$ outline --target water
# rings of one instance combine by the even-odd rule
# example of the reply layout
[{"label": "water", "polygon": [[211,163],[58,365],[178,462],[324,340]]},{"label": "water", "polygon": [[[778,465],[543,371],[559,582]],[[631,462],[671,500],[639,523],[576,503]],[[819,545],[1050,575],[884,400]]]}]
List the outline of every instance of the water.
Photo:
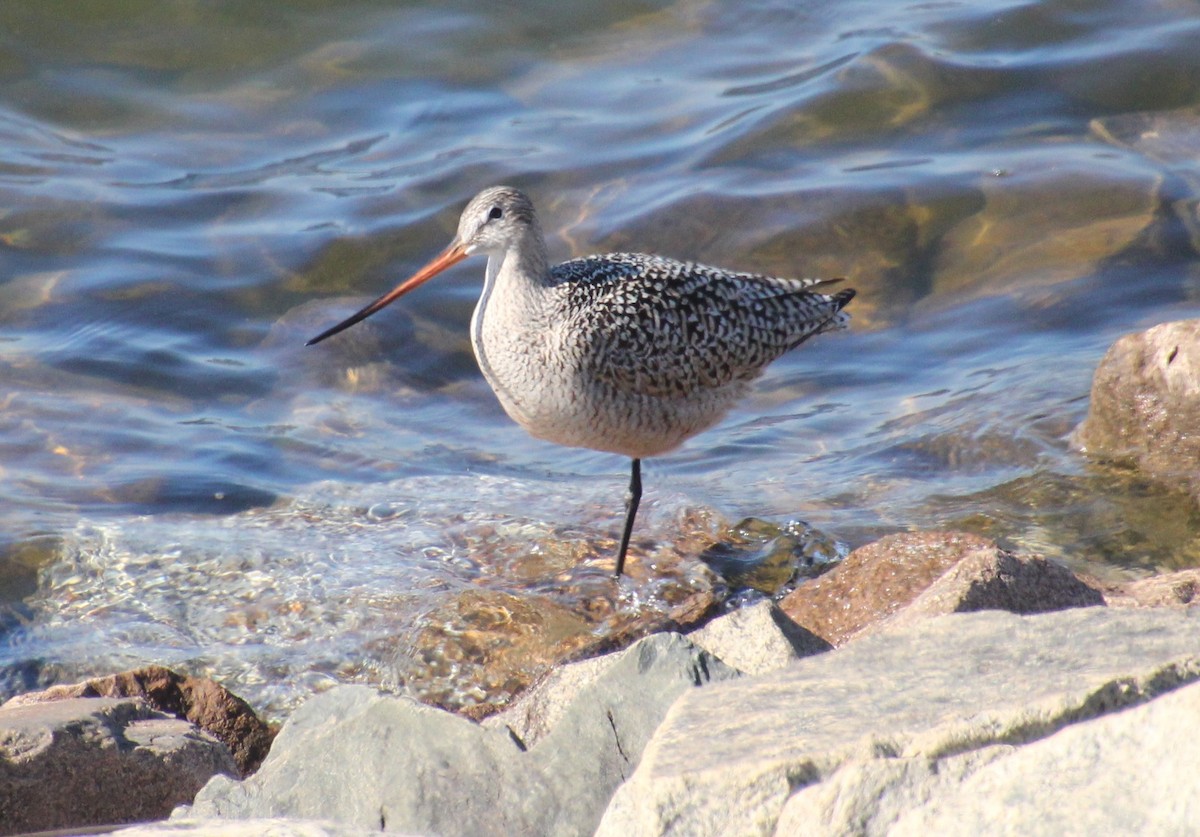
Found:
[{"label": "water", "polygon": [[[7,689],[156,661],[219,677],[274,714],[338,679],[408,687],[455,706],[506,692],[513,671],[542,664],[543,642],[580,646],[720,586],[696,559],[743,517],[813,527],[821,560],[889,531],[933,527],[967,528],[1103,576],[1200,564],[1200,517],[1183,496],[1078,455],[1067,437],[1085,414],[1092,369],[1116,336],[1163,321],[1200,316],[1200,8],[1194,2],[744,3],[667,2],[495,4],[113,2],[0,4],[0,664]],[[645,469],[647,491],[636,544],[644,571],[618,591],[603,578],[618,527],[628,464],[616,457],[537,443],[507,420],[476,370],[466,332],[484,265],[472,260],[339,339],[308,350],[301,344],[438,253],[475,190],[502,181],[527,189],[539,206],[555,258],[631,248],[779,275],[845,275],[859,291],[851,333],[823,336],[779,362],[727,422]]]}]

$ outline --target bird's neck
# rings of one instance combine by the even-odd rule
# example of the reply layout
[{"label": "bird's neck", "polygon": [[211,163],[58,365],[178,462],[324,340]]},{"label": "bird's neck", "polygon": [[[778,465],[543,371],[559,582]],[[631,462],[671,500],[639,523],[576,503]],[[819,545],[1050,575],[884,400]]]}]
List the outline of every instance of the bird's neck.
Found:
[{"label": "bird's neck", "polygon": [[544,241],[538,229],[530,229],[526,235],[504,250],[489,253],[484,286],[476,313],[479,318],[489,309],[525,309],[526,316],[538,307],[544,291],[550,285],[551,279]]},{"label": "bird's neck", "polygon": [[513,374],[523,375],[528,373],[539,353],[547,326],[550,278],[544,247],[530,248],[513,247],[505,251],[489,254],[484,285],[471,322],[472,346],[482,372],[510,416],[523,425],[528,419],[527,412],[519,393],[510,389]]},{"label": "bird's neck", "polygon": [[489,256],[489,275],[493,270],[493,264],[498,278],[514,285],[525,285],[531,287],[544,287],[549,284],[550,274],[546,247],[540,230],[535,227],[527,230],[522,238],[502,253]]}]

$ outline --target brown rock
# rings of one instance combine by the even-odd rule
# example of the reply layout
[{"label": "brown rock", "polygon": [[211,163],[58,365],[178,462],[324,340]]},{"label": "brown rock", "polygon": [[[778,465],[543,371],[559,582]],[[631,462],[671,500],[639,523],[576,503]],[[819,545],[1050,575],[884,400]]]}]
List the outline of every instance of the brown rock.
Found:
[{"label": "brown rock", "polygon": [[255,771],[269,751],[274,731],[258,717],[246,702],[211,680],[181,675],[162,666],[149,666],[139,669],[68,685],[57,685],[43,691],[29,693],[12,698],[4,707],[12,707],[63,699],[109,697],[141,697],[155,709],[192,723],[209,733],[228,747],[243,778]]},{"label": "brown rock", "polygon": [[1106,604],[1113,607],[1188,607],[1200,604],[1200,569],[1189,569],[1153,576],[1122,584],[1108,586],[1102,589]]},{"label": "brown rock", "polygon": [[[498,590],[468,589],[425,614],[396,657],[397,666],[406,681],[421,684],[416,696],[423,702],[479,720],[503,708],[555,666],[623,648],[648,634],[668,630],[682,631],[702,622],[716,606],[717,594],[706,575],[693,582],[669,579],[659,584],[656,595],[638,603],[620,601],[620,589],[606,573],[588,580],[595,593],[586,599],[589,611],[548,596],[520,597]],[[633,572],[648,571],[639,566]]]},{"label": "brown rock", "polygon": [[1107,352],[1094,375],[1088,416],[1075,432],[1074,441],[1091,455],[1133,461],[1141,471],[1173,487],[1185,487],[1200,502],[1200,383],[1200,319],[1161,324],[1146,331],[1121,337]]},{"label": "brown rock", "polygon": [[901,625],[933,615],[998,608],[1017,613],[1036,613],[1073,607],[1104,604],[1100,592],[1081,581],[1067,570],[1042,559],[1011,555],[984,538],[965,533],[920,532],[892,535],[854,551],[836,569],[798,588],[780,603],[785,613],[803,627],[837,647],[864,632]]},{"label": "brown rock", "polygon": [[175,806],[191,802],[201,787],[216,773],[231,775],[237,770],[226,746],[194,725],[154,710],[141,698],[78,698],[0,707],[0,834],[149,820],[166,817]]}]

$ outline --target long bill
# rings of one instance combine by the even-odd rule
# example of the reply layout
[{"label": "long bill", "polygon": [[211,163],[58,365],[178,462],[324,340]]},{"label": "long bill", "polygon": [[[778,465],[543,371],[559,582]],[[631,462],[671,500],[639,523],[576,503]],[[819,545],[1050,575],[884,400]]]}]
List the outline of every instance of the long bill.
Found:
[{"label": "long bill", "polygon": [[448,268],[467,258],[469,254],[462,243],[455,241],[444,251],[415,274],[392,290],[341,322],[309,340],[305,345],[309,346],[314,345],[360,322],[388,305],[396,299],[414,289]]}]

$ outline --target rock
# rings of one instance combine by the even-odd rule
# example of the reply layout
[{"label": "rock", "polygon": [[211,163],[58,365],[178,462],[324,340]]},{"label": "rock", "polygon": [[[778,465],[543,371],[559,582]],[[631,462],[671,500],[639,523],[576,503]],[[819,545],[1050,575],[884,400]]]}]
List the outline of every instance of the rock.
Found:
[{"label": "rock", "polygon": [[1158,163],[1164,164],[1164,168],[1180,178],[1186,186],[1178,191],[1171,205],[1189,233],[1193,249],[1200,253],[1200,204],[1195,199],[1196,190],[1200,188],[1200,172],[1195,164],[1200,157],[1200,105],[1191,105],[1170,111],[1124,112],[1090,122],[1091,131],[1102,140],[1138,153]]},{"label": "rock", "polygon": [[484,727],[508,729],[528,748],[537,744],[558,724],[582,691],[592,686],[612,665],[621,652],[610,654],[573,662],[553,669],[503,712],[483,719],[481,723]]},{"label": "rock", "polygon": [[207,780],[217,774],[236,775],[237,769],[225,745],[189,723],[156,711],[140,699],[79,698],[40,703],[0,706],[0,834],[164,818],[177,805],[189,802]]},{"label": "rock", "polygon": [[762,601],[752,606],[733,611],[688,634],[690,640],[727,664],[746,674],[760,674],[780,668],[800,658],[829,650],[832,646],[826,641],[792,621],[773,601]]},{"label": "rock", "polygon": [[170,837],[174,835],[199,835],[203,837],[365,837],[384,834],[380,830],[363,829],[329,821],[305,820],[282,818],[258,818],[238,821],[214,819],[185,819],[151,823],[119,830],[115,833],[124,837]]},{"label": "rock", "polygon": [[1103,590],[1106,604],[1112,607],[1189,607],[1200,603],[1200,569],[1188,569],[1154,576],[1108,587]]},{"label": "rock", "polygon": [[496,712],[558,664],[630,645],[635,639],[657,631],[681,630],[702,621],[717,605],[718,597],[708,568],[694,578],[683,576],[684,562],[664,556],[652,566],[639,561],[628,570],[631,575],[662,573],[663,577],[647,583],[645,599],[640,602],[618,601],[619,588],[611,584],[611,571],[591,572],[575,583],[564,573],[564,588],[555,596],[516,596],[501,590],[471,589],[460,591],[421,616],[402,652],[395,656],[395,666],[404,682],[419,684],[422,701],[478,720]]},{"label": "rock", "polygon": [[1161,324],[1143,332],[1123,336],[1111,346],[1094,374],[1088,415],[1072,438],[1085,452],[1097,457],[1132,461],[1141,471],[1167,485],[1189,491],[1200,504],[1200,426],[1200,319]]},{"label": "rock", "polygon": [[181,675],[161,666],[146,667],[68,685],[59,685],[13,698],[4,706],[18,706],[61,699],[103,697],[142,697],[153,708],[194,724],[212,735],[228,747],[243,777],[257,769],[269,750],[273,734],[267,724],[259,718],[247,703],[212,680]]},{"label": "rock", "polygon": [[1065,569],[1040,558],[1014,556],[984,538],[965,533],[918,532],[893,534],[856,550],[830,572],[797,588],[780,603],[783,611],[794,621],[836,647],[865,632],[906,624],[933,615],[988,609],[1002,609],[1017,613],[1035,613],[1071,607],[1104,604],[1101,594]]},{"label": "rock", "polygon": [[[741,672],[754,674],[778,668],[804,656],[829,650],[831,646],[793,623],[773,602],[765,601],[752,606],[734,611],[687,635],[687,640],[725,664]],[[529,747],[537,743],[552,729],[557,726],[583,690],[591,686],[620,660],[625,651],[575,662],[553,670],[505,711],[482,721],[485,727],[507,727]],[[685,666],[695,665],[691,653],[680,657]],[[646,688],[648,692],[663,695],[657,688]],[[677,681],[673,678],[664,688]]]},{"label": "rock", "polygon": [[[1035,616],[990,612],[944,616],[866,638],[763,676],[719,683],[681,695],[645,749],[635,775],[618,790],[599,827],[597,835],[718,834],[785,834],[785,825],[807,834],[883,834],[915,810],[955,794],[960,783],[1073,726],[1140,704],[1200,678],[1200,615],[1195,611],[1143,611],[1082,608]],[[994,776],[1019,776],[1023,794],[980,801],[1025,806],[1018,821],[1033,823],[1041,810],[1043,787],[1063,780],[1054,759],[1031,755],[1044,768],[1041,774],[998,773]],[[1200,772],[1177,773],[1173,790],[1177,798],[1197,794]],[[1091,795],[1074,803],[1056,792],[1054,799],[1072,808],[1054,812],[1061,823],[1093,801]],[[1183,806],[1154,812],[1171,819],[1177,832],[1193,825]],[[1075,761],[1087,762],[1086,741],[1071,749]],[[1173,733],[1191,743],[1190,726],[1180,721]]]},{"label": "rock", "polygon": [[933,280],[935,293],[1010,293],[1017,287],[1066,282],[1093,274],[1098,264],[1129,248],[1155,220],[1161,203],[1162,176],[1155,165],[1139,166],[1127,157],[1115,159],[1066,157],[1055,151],[1021,155],[1012,161],[1012,168],[981,176],[982,208],[950,229],[941,239],[934,259]]},{"label": "rock", "polygon": [[1000,821],[1008,833],[1028,835],[1097,834],[1190,834],[1200,823],[1200,752],[1192,735],[1181,734],[1194,728],[1200,713],[1200,684],[1192,684],[1142,705],[1062,730],[1049,737],[1012,750],[982,766],[956,786],[945,787],[928,802],[906,813],[889,830],[889,835],[982,834],[993,830]]},{"label": "rock", "polygon": [[189,816],[251,817],[280,816],[329,819],[359,827],[443,835],[576,834],[593,832],[613,791],[636,767],[641,751],[675,697],[708,681],[736,677],[738,673],[677,634],[658,634],[600,662],[584,663],[582,679],[568,686],[570,697],[543,696],[535,705],[549,708],[549,718],[515,723],[511,729],[495,720],[487,727],[405,698],[386,697],[363,687],[340,687],[310,700],[286,722],[260,771],[241,783],[217,777],[197,797]]}]

